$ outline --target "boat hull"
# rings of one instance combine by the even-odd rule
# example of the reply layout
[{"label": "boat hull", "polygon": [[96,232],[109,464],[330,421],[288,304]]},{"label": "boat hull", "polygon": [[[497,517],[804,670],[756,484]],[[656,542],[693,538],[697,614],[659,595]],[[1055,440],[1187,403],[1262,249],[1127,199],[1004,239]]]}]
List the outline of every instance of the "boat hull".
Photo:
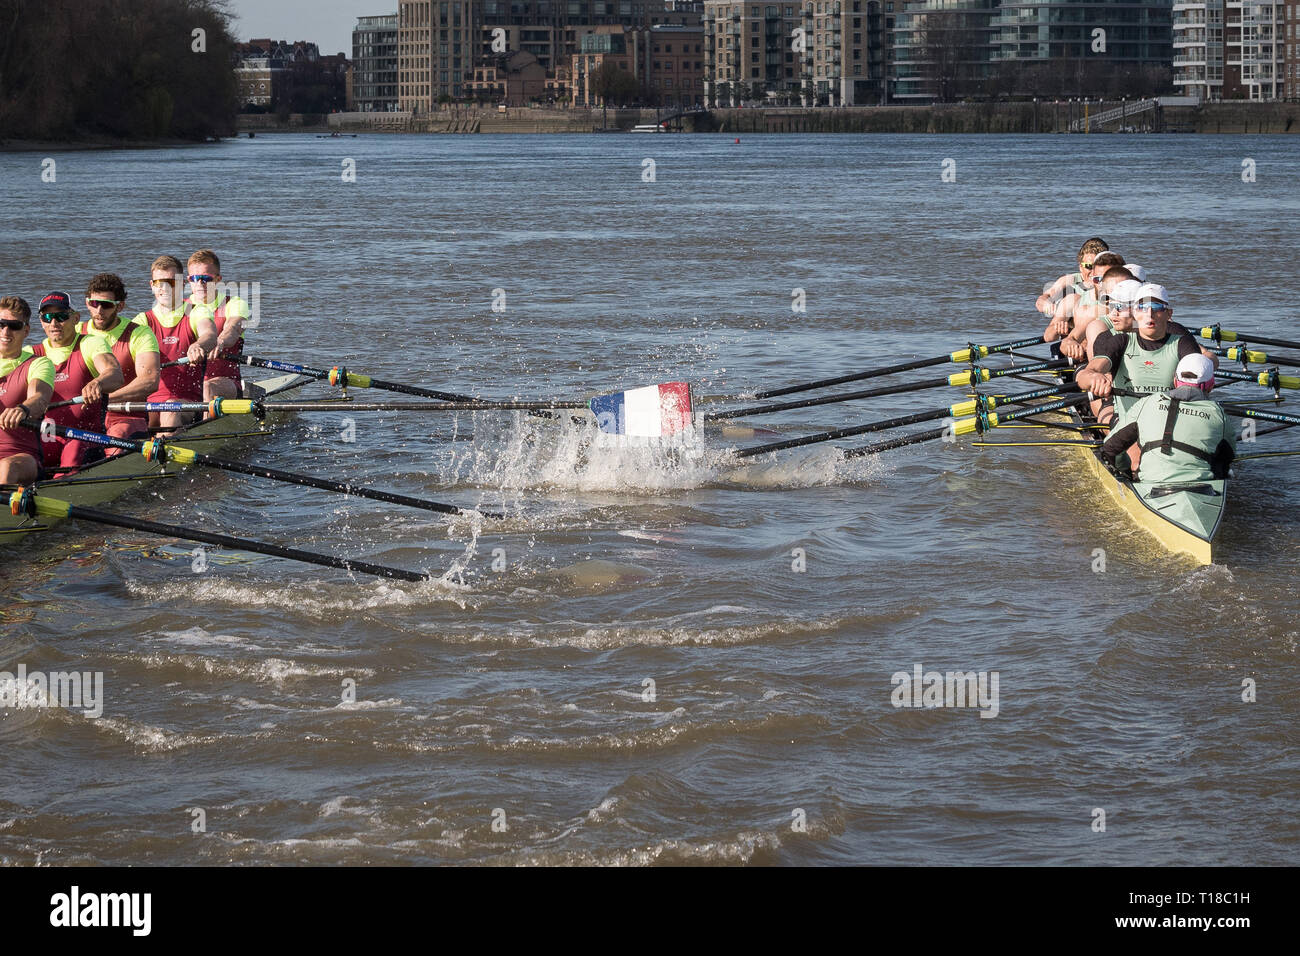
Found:
[{"label": "boat hull", "polygon": [[[184,471],[183,467],[172,464],[166,466],[146,460],[140,453],[125,453],[93,463],[71,478],[42,481],[34,486],[39,493],[82,506],[99,506],[144,485],[164,485]],[[226,445],[241,438],[268,434],[254,415],[230,415],[196,423],[176,433],[169,441],[201,453],[211,454]],[[12,516],[7,507],[0,511],[0,548],[25,542],[29,534],[51,528],[59,519]],[[296,375],[279,375],[253,383],[264,390],[267,396],[281,396],[296,389],[312,380]],[[13,487],[5,487],[5,501]]]},{"label": "boat hull", "polygon": [[[1227,501],[1227,480],[1219,480],[1185,483],[1131,481],[1112,475],[1090,449],[1084,449],[1083,453],[1091,474],[1106,488],[1110,496],[1130,517],[1134,522],[1156,538],[1163,547],[1171,552],[1186,555],[1202,565],[1214,564],[1216,540],[1222,524]],[[1076,411],[1072,416],[1076,424],[1086,424]]]}]

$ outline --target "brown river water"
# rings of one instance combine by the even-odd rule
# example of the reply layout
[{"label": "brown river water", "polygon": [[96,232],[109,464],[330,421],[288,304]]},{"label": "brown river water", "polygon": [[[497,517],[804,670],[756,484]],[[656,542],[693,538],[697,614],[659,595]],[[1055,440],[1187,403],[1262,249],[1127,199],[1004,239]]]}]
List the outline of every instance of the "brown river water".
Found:
[{"label": "brown river water", "polygon": [[[1068,447],[993,449],[940,441],[847,461],[828,443],[738,462],[726,453],[746,440],[708,429],[691,452],[591,446],[583,426],[516,413],[356,412],[287,415],[271,437],[224,450],[227,456],[507,513],[503,521],[441,516],[208,470],[128,495],[109,509],[438,574],[431,584],[396,583],[222,549],[196,573],[191,544],[77,523],[1,548],[0,671],[102,675],[94,708],[0,706],[0,862],[13,864],[486,863],[1282,864],[1296,862],[1300,497],[1294,456],[1242,464],[1215,566],[1170,557],[1112,506]],[[1295,338],[1300,165],[1293,138],[1197,136],[364,137],[339,141],[284,134],[194,148],[53,154],[54,183],[35,154],[0,155],[0,293],[81,292],[93,271],[121,272],[134,311],[148,306],[147,265],[158,254],[216,248],[226,279],[260,284],[249,353],[491,397],[577,397],[677,379],[706,395],[774,387],[1041,333],[1032,299],[1095,233],[1170,288],[1178,320]],[[962,397],[948,388],[807,409],[752,422],[784,436],[938,408]],[[899,707],[893,674],[980,672],[987,695],[967,707]],[[916,380],[957,370],[943,366],[873,383]]]}]

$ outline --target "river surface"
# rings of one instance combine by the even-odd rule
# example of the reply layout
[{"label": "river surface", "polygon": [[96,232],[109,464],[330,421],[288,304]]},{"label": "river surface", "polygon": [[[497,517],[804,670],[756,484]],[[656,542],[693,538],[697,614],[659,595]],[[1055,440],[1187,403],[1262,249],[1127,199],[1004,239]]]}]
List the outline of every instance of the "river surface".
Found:
[{"label": "river surface", "polygon": [[[110,510],[435,573],[434,583],[404,584],[219,549],[196,562],[192,544],[78,523],[1,548],[0,671],[102,673],[102,710],[0,706],[0,862],[16,864],[652,864],[1294,864],[1298,860],[1300,487],[1295,456],[1241,464],[1217,564],[1202,569],[1164,552],[1087,477],[1077,449],[935,442],[848,460],[827,443],[737,462],[726,451],[756,440],[707,428],[687,449],[600,447],[578,423],[513,413],[389,412],[286,415],[273,436],[224,450],[228,456],[507,513],[504,521],[433,514],[208,470],[128,496]],[[280,134],[193,148],[68,152],[48,157],[0,154],[0,293],[80,292],[94,271],[122,273],[133,311],[147,307],[150,260],[214,247],[229,281],[258,283],[259,317],[249,353],[488,397],[577,398],[665,381],[690,381],[698,397],[774,387],[1041,333],[1032,299],[1095,233],[1169,287],[1179,320],[1297,339],[1300,158],[1295,137],[1139,136],[377,136],[338,140]],[[777,438],[942,407],[962,396],[948,387],[752,419]],[[985,706],[902,707],[892,676],[913,669],[996,674]],[[942,365],[869,384],[930,379],[959,369]],[[1296,447],[1286,432],[1259,440],[1278,450]],[[401,397],[353,389],[365,402]]]}]

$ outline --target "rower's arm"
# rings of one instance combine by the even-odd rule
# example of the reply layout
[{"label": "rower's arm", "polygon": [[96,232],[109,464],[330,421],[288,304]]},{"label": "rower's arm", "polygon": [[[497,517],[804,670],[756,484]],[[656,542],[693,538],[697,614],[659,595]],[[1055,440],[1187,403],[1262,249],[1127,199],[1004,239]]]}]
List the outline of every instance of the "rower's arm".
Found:
[{"label": "rower's arm", "polygon": [[1097,355],[1086,366],[1075,373],[1075,381],[1081,389],[1092,392],[1096,397],[1103,398],[1109,395],[1113,378],[1110,373],[1111,367],[1111,360],[1106,355]]},{"label": "rower's arm", "polygon": [[218,334],[214,323],[210,318],[196,317],[194,322],[196,338],[196,342],[191,346],[187,354],[192,361],[198,361],[205,355],[213,352],[217,347]]},{"label": "rower's arm", "polygon": [[24,421],[39,421],[44,417],[53,395],[53,385],[29,375],[27,397],[20,405],[0,411],[0,429],[16,428]]},{"label": "rower's arm", "polygon": [[1045,315],[1052,315],[1056,305],[1063,294],[1066,286],[1072,275],[1068,273],[1059,278],[1039,296],[1036,302],[1036,310]]},{"label": "rower's arm", "polygon": [[160,377],[160,366],[159,353],[155,351],[141,351],[134,356],[136,376],[132,381],[114,392],[109,397],[111,402],[146,401],[150,395],[157,390]]},{"label": "rower's arm", "polygon": [[1043,337],[1044,341],[1049,342],[1065,337],[1071,330],[1071,317],[1074,311],[1075,304],[1078,298],[1077,294],[1071,293],[1057,304],[1053,314],[1053,318],[1045,330]]},{"label": "rower's arm", "polygon": [[110,351],[105,351],[94,356],[95,371],[99,373],[92,381],[105,394],[109,394],[123,387],[124,381],[122,370],[114,354]]},{"label": "rower's arm", "polygon": [[1118,455],[1137,442],[1138,436],[1138,426],[1136,422],[1131,422],[1120,429],[1113,429],[1099,451],[1100,458],[1112,469]]},{"label": "rower's arm", "polygon": [[227,315],[222,333],[216,338],[216,349],[218,353],[224,350],[233,349],[238,343],[244,329],[244,323],[242,318]]}]

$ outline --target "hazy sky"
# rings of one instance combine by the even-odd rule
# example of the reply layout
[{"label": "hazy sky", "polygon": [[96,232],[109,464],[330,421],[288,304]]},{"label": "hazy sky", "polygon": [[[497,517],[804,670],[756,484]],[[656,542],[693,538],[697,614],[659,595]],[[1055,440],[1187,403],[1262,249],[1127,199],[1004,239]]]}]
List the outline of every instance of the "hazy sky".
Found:
[{"label": "hazy sky", "polygon": [[316,42],[323,54],[345,53],[351,58],[351,33],[358,17],[396,13],[398,0],[229,0],[229,8],[236,17],[235,30],[238,39],[245,40],[255,37]]}]

